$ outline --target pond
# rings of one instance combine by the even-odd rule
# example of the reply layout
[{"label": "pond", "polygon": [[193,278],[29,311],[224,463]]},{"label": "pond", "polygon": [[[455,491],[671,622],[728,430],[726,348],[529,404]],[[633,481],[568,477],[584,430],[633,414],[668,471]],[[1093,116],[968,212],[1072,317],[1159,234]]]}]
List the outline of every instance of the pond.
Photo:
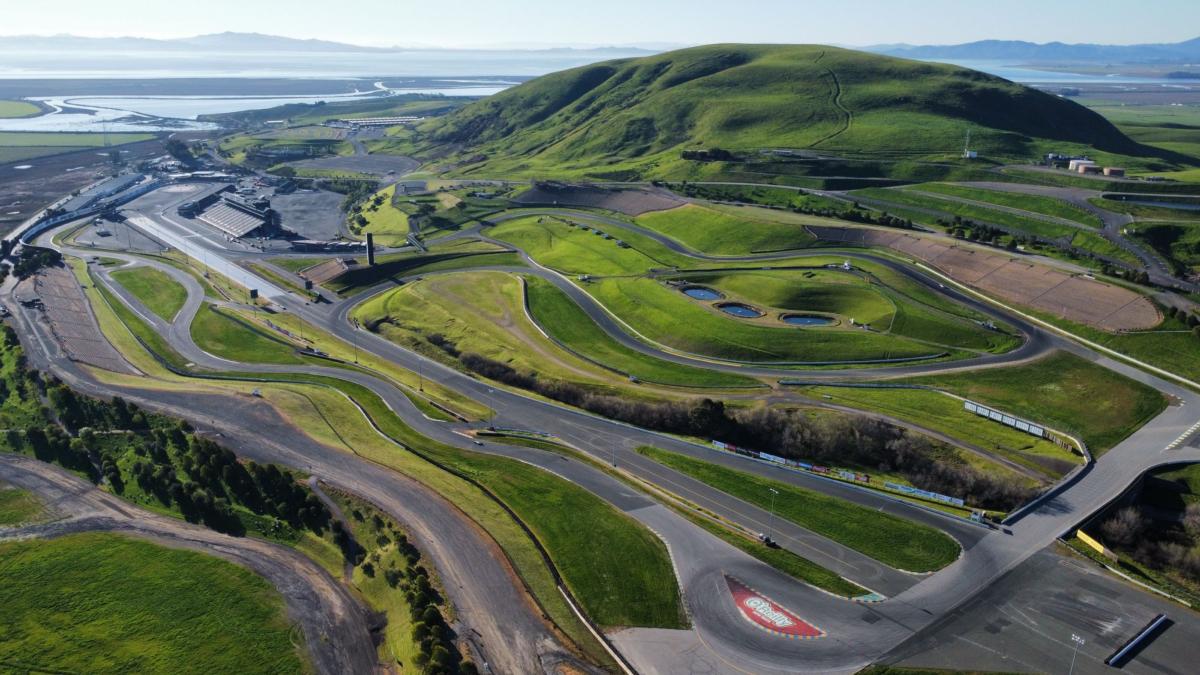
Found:
[{"label": "pond", "polygon": [[805,326],[820,326],[833,324],[834,320],[828,317],[814,315],[788,314],[781,317],[782,322],[792,325]]},{"label": "pond", "polygon": [[750,306],[738,303],[725,303],[717,306],[719,309],[731,315],[741,318],[757,318],[763,316],[762,312]]},{"label": "pond", "polygon": [[699,286],[690,286],[682,289],[683,293],[694,299],[705,301],[711,301],[720,299],[724,296],[718,292],[710,288]]}]

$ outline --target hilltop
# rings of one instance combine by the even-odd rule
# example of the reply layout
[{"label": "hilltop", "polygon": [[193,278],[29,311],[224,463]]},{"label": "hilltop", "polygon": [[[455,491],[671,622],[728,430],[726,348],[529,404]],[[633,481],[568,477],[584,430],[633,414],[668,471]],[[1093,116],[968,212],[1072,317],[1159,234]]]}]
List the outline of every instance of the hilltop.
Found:
[{"label": "hilltop", "polygon": [[961,153],[967,128],[971,129],[972,145],[982,156],[1026,160],[1047,150],[1078,151],[1093,149],[1122,154],[1147,153],[1101,116],[1067,100],[987,74],[965,68],[816,45],[712,45],[639,58],[608,61],[539,77],[419,127],[410,140],[426,156],[454,156],[454,163],[473,162],[491,170],[515,173],[594,171],[599,167],[651,177],[677,172],[683,152],[706,159],[722,159],[724,151],[756,154],[765,149],[801,150],[825,156],[902,159],[952,158]]}]

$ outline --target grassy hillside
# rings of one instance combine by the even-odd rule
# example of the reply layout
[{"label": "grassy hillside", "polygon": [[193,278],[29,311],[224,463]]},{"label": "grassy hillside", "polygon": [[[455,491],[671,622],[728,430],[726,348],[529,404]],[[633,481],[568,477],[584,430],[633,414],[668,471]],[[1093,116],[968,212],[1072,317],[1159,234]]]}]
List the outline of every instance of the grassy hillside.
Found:
[{"label": "grassy hillside", "polygon": [[1133,142],[1101,116],[1077,104],[990,75],[950,65],[925,63],[815,45],[715,45],[681,50],[643,58],[610,61],[543,76],[420,126],[413,138],[416,147],[432,154],[460,152],[458,159],[490,171],[535,174],[549,170],[621,173],[659,176],[690,171],[680,152],[719,149],[744,152],[778,148],[815,150],[824,153],[892,158],[953,157],[961,151],[966,128],[972,129],[972,146],[984,157],[1030,157],[1048,147],[1063,148],[1090,146],[1112,153],[1145,154],[1152,151]]}]

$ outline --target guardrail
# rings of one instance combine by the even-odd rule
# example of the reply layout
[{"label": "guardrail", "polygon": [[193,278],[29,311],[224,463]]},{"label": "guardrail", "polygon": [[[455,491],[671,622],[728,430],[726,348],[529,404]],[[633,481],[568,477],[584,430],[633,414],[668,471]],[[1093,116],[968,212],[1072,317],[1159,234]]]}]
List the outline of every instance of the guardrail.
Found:
[{"label": "guardrail", "polygon": [[1104,663],[1111,667],[1118,667],[1149,639],[1170,621],[1166,614],[1159,614],[1127,643],[1107,658]]}]

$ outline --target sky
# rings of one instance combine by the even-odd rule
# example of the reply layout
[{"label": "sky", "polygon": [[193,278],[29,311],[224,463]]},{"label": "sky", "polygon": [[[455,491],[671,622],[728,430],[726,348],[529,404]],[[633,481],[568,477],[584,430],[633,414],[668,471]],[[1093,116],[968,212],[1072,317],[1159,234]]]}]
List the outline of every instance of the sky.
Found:
[{"label": "sky", "polygon": [[817,43],[858,46],[887,43],[950,44],[986,39],[1110,43],[1175,42],[1200,36],[1200,0],[744,0],[573,0],[453,0],[447,3],[424,0],[204,0],[189,2],[146,0],[5,0],[0,35],[67,34],[102,37],[127,36],[167,38],[228,31],[256,32],[374,46],[515,47],[632,45],[662,47],[719,42]]}]

